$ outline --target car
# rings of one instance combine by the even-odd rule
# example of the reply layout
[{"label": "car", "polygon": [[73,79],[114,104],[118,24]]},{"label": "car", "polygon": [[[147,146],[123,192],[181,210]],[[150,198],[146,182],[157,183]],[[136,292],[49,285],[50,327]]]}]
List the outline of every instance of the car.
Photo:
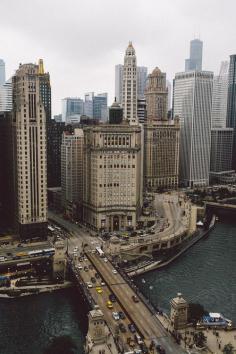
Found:
[{"label": "car", "polygon": [[109,299],[106,304],[107,308],[112,309],[113,307],[113,305],[111,301]]},{"label": "car", "polygon": [[142,351],[142,353],[147,354],[149,353],[147,346],[146,347],[145,343],[140,344],[140,347]]},{"label": "car", "polygon": [[135,333],[136,331],[136,329],[133,323],[129,323],[128,326],[129,329],[131,333]]},{"label": "car", "polygon": [[117,270],[116,269],[112,269],[113,274],[117,274]]},{"label": "car", "polygon": [[12,256],[12,253],[10,252],[5,253],[8,255],[6,256]]},{"label": "car", "polygon": [[76,265],[76,267],[75,265],[76,269],[81,270],[84,268],[80,265]]},{"label": "car", "polygon": [[100,287],[96,287],[96,290],[98,294],[102,294],[103,292],[102,288]]},{"label": "car", "polygon": [[75,247],[74,250],[76,253],[78,251],[78,247]]},{"label": "car", "polygon": [[91,281],[92,283],[96,283],[96,279],[93,277],[91,277]]},{"label": "car", "polygon": [[109,296],[109,300],[112,302],[116,302],[116,298],[114,294],[110,294]]},{"label": "car", "polygon": [[137,296],[135,294],[134,296],[133,294],[132,299],[135,303],[139,302],[139,300]]},{"label": "car", "polygon": [[88,260],[85,256],[83,259],[84,261],[88,261]]},{"label": "car", "polygon": [[166,352],[165,350],[161,345],[157,344],[156,347],[156,348],[158,352],[158,353],[163,354],[167,353]]},{"label": "car", "polygon": [[90,263],[89,268],[91,271],[93,268],[93,267]]},{"label": "car", "polygon": [[86,266],[84,266],[84,271],[88,272],[86,271],[88,271],[88,267]]},{"label": "car", "polygon": [[79,262],[83,262],[83,258],[81,256],[79,259]]},{"label": "car", "polygon": [[101,284],[101,286],[105,286],[106,285],[105,282],[102,281]]},{"label": "car", "polygon": [[98,280],[100,277],[98,273],[95,273],[95,276]]},{"label": "car", "polygon": [[93,287],[91,283],[87,282],[87,284],[86,282],[87,288],[92,288]]},{"label": "car", "polygon": [[119,323],[119,329],[122,333],[126,333],[126,328],[124,324],[123,323]]},{"label": "car", "polygon": [[108,260],[105,256],[104,261],[104,262],[108,262]]},{"label": "car", "polygon": [[125,319],[126,318],[125,314],[121,311],[118,312],[119,314],[120,319]]},{"label": "car", "polygon": [[137,343],[138,344],[140,345],[144,343],[141,337],[136,333],[135,336],[134,336]]},{"label": "car", "polygon": [[113,316],[114,320],[118,321],[116,320],[119,320],[119,316],[118,312],[112,312],[112,318]]}]

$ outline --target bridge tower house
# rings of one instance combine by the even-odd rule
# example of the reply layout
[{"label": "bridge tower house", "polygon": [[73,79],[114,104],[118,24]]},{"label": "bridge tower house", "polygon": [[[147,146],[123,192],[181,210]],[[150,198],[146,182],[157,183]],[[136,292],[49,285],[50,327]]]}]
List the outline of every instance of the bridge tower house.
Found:
[{"label": "bridge tower house", "polygon": [[174,329],[177,330],[185,328],[187,324],[188,308],[188,304],[184,298],[183,298],[181,293],[178,293],[176,298],[174,298],[170,301],[171,309],[170,320],[171,318],[171,324]]},{"label": "bridge tower house", "polygon": [[66,266],[66,258],[65,251],[66,253],[65,245],[64,241],[56,241],[54,247],[55,245],[55,253],[53,259],[53,278],[58,281],[63,281],[65,280]]}]

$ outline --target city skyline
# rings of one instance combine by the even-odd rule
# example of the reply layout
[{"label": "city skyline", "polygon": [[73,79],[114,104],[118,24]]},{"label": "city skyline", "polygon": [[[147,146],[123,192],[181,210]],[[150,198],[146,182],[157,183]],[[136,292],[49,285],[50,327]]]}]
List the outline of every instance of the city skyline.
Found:
[{"label": "city skyline", "polygon": [[[121,63],[123,50],[128,41],[132,40],[135,47],[138,59],[137,66],[147,66],[150,72],[153,67],[160,66],[167,74],[167,78],[172,81],[176,72],[184,71],[184,59],[188,57],[190,40],[200,35],[200,39],[204,42],[203,69],[218,72],[219,63],[223,60],[228,60],[229,55],[235,53],[233,37],[234,30],[231,18],[235,4],[231,0],[230,13],[221,10],[220,1],[204,4],[206,10],[203,17],[200,2],[196,8],[194,0],[188,8],[185,1],[178,1],[170,6],[170,2],[161,5],[159,12],[154,11],[157,5],[151,0],[148,7],[138,2],[135,8],[130,4],[126,4],[126,8],[134,13],[131,20],[122,10],[124,5],[122,0],[116,9],[117,15],[113,16],[113,5],[103,0],[102,7],[97,4],[91,4],[83,8],[83,19],[77,22],[77,14],[82,2],[69,1],[67,10],[61,3],[57,4],[57,10],[51,25],[49,15],[54,7],[54,2],[46,5],[45,1],[37,2],[33,6],[25,0],[28,12],[21,16],[21,12],[24,6],[15,5],[17,15],[13,14],[9,4],[3,1],[0,6],[1,12],[5,14],[0,25],[2,36],[2,41],[0,45],[0,57],[4,59],[6,66],[7,79],[14,74],[16,68],[20,62],[31,62],[33,58],[42,57],[45,62],[46,70],[50,72],[52,85],[54,89],[53,104],[53,114],[59,113],[61,98],[69,96],[82,96],[84,92],[97,91],[108,92],[109,104],[113,103],[114,93],[114,65]],[[44,26],[32,26],[34,6],[36,6],[43,19]],[[90,18],[89,23],[93,23],[84,35],[85,22]],[[108,30],[111,21],[115,22],[114,30],[111,35]],[[211,24],[212,29],[208,32],[209,20],[212,16],[217,20]],[[147,26],[141,28],[140,23],[143,19],[149,21]],[[80,43],[77,50],[74,45],[75,41]],[[224,36],[222,32],[222,27],[218,26],[219,21],[224,28]],[[61,19],[64,24],[62,34]],[[171,53],[176,53],[174,61]],[[168,18],[163,23],[162,18]],[[13,21],[9,24],[9,17]],[[219,38],[216,44],[215,37]],[[208,6],[212,11],[207,11]],[[154,10],[150,12],[150,6]],[[73,7],[74,11],[68,11]],[[27,31],[30,26],[31,31]]]}]

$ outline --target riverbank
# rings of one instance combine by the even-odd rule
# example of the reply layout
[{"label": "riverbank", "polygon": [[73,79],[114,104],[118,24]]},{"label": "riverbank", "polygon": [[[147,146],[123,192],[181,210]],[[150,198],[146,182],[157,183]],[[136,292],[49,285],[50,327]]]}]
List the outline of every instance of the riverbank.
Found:
[{"label": "riverbank", "polygon": [[67,281],[62,284],[42,285],[37,285],[18,287],[4,287],[0,288],[0,299],[3,298],[12,298],[10,299],[33,295],[37,295],[42,293],[46,293],[55,291],[72,287],[74,283]]},{"label": "riverbank", "polygon": [[127,269],[126,273],[131,277],[137,276],[157,269],[163,268],[169,265],[173,262],[178,258],[190,248],[197,243],[202,239],[207,236],[210,231],[212,231],[215,226],[216,219],[215,216],[214,216],[208,229],[209,230],[203,231],[202,229],[199,234],[195,236],[188,242],[186,246],[182,248],[179,252],[172,257],[166,261],[162,262],[160,260],[151,262],[147,265],[141,267],[137,266],[135,270],[128,271]]}]

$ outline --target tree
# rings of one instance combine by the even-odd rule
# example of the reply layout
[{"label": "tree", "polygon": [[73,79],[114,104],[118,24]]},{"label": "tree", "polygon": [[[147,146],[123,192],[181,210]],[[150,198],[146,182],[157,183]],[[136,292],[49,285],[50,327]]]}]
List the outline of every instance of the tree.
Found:
[{"label": "tree", "polygon": [[197,347],[201,348],[205,346],[207,339],[207,338],[204,334],[203,332],[199,332],[195,333],[193,338],[194,342],[195,343]]},{"label": "tree", "polygon": [[230,343],[229,343],[225,345],[223,349],[223,353],[226,354],[233,354],[234,352],[234,348],[232,344]]},{"label": "tree", "polygon": [[76,353],[77,347],[73,340],[70,336],[64,335],[63,336],[55,337],[53,338],[51,342],[46,349],[45,349],[43,354],[74,354]]},{"label": "tree", "polygon": [[189,303],[188,314],[188,322],[195,323],[199,321],[204,315],[208,315],[208,313],[201,304],[195,303]]}]

